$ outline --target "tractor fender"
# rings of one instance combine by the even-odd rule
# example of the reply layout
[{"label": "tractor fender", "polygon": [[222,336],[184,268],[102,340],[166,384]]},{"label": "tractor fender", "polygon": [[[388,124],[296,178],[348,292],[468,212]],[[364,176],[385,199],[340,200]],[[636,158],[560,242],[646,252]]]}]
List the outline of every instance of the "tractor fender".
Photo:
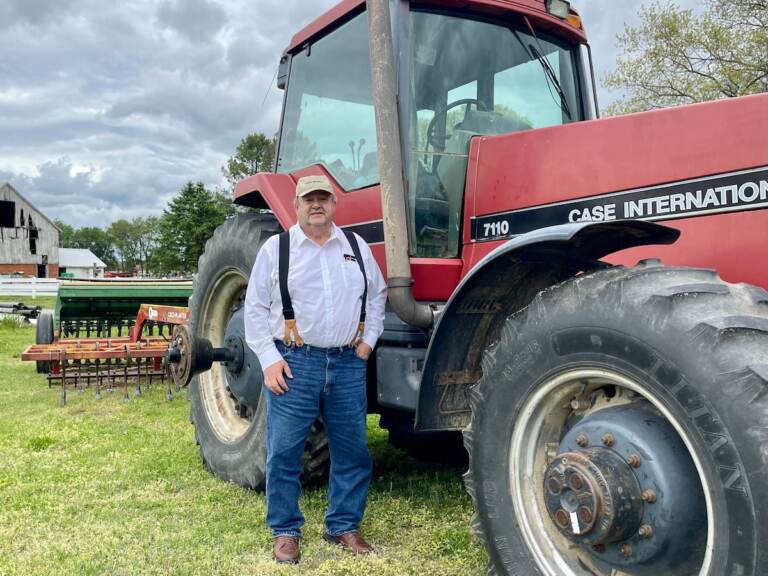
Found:
[{"label": "tractor fender", "polygon": [[575,223],[542,228],[511,239],[488,254],[464,277],[439,314],[425,357],[419,390],[416,417],[416,431],[461,430],[469,424],[470,412],[468,389],[481,378],[480,357],[487,346],[498,338],[500,328],[507,317],[526,307],[540,291],[560,283],[579,273],[609,266],[598,259],[617,251],[643,245],[674,243],[681,233],[676,229],[648,222],[623,220],[597,223]]},{"label": "tractor fender", "polygon": [[244,179],[236,184],[234,194],[234,203],[243,206],[259,209],[267,209],[272,210],[281,227],[285,230],[296,222],[296,214],[293,206],[295,195],[295,181],[291,175],[282,173],[259,173]]}]

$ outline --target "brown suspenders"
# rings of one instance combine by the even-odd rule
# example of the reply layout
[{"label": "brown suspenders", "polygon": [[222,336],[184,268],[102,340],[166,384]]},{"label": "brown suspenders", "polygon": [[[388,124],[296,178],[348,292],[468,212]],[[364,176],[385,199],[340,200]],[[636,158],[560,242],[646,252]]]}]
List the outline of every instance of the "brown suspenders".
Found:
[{"label": "brown suspenders", "polygon": [[[279,264],[278,268],[280,289],[285,327],[283,342],[287,347],[292,343],[292,337],[297,346],[303,346],[304,342],[296,326],[295,313],[293,309],[288,287],[288,274],[290,263],[290,230],[281,233],[279,237]],[[365,326],[367,295],[368,288],[367,283],[367,277],[357,238],[353,232],[347,230],[343,230],[352,250],[364,280],[364,288],[357,331],[350,345],[354,345],[363,335]]]}]

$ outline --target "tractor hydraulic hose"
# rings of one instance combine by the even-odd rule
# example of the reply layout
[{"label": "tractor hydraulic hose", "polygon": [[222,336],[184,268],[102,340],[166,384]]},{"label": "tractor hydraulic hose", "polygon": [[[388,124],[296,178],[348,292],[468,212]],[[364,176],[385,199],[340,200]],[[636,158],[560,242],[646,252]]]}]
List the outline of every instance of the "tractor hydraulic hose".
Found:
[{"label": "tractor hydraulic hose", "polygon": [[423,328],[430,328],[434,321],[433,310],[427,305],[418,303],[414,300],[412,290],[413,281],[410,268],[401,147],[397,103],[391,22],[388,0],[366,0],[368,15],[372,87],[377,132],[378,164],[379,168],[389,296],[389,300],[396,314],[406,323]]}]

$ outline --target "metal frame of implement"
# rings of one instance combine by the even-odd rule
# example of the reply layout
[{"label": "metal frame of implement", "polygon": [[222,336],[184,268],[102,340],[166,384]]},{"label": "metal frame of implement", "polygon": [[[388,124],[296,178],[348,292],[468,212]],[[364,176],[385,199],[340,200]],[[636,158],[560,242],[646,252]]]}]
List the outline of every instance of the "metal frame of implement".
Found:
[{"label": "metal frame of implement", "polygon": [[125,401],[129,400],[128,389],[129,381],[135,382],[135,393],[140,396],[142,383],[149,385],[157,378],[166,384],[167,398],[173,399],[165,359],[170,341],[166,336],[141,336],[147,326],[162,325],[186,325],[189,317],[189,309],[183,307],[142,304],[128,337],[117,337],[60,339],[50,344],[34,344],[25,349],[21,356],[22,361],[46,362],[49,366],[48,381],[50,386],[55,383],[61,385],[60,405],[65,405],[67,384],[72,384],[75,389],[81,391],[95,384],[98,399],[103,388],[111,392],[122,383]]}]

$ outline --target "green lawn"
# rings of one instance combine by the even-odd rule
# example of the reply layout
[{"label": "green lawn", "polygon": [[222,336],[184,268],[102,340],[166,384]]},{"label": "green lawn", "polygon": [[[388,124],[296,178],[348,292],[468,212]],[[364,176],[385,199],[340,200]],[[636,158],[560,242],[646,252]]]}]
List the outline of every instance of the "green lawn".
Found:
[{"label": "green lawn", "polygon": [[376,557],[357,558],[321,541],[325,487],[305,491],[301,504],[306,517],[302,562],[298,567],[276,566],[271,560],[271,537],[264,525],[264,496],[218,480],[202,468],[188,419],[188,405],[183,394],[168,403],[160,386],[124,404],[118,392],[96,401],[91,392],[69,394],[66,408],[58,407],[58,390],[49,389],[43,376],[36,374],[33,363],[20,363],[20,351],[34,340],[34,327],[0,327],[0,575],[95,574],[124,575],[150,574],[253,575],[291,574],[312,575],[484,575],[485,553],[467,528],[472,509],[458,470],[418,463],[386,444],[386,433],[376,426],[377,417],[369,418],[369,436],[374,465],[374,474],[363,531],[380,552]]},{"label": "green lawn", "polygon": [[30,296],[20,296],[12,295],[10,296],[0,296],[0,301],[5,302],[11,302],[16,303],[21,302],[30,307],[39,306],[46,309],[54,310],[57,296],[37,296],[37,298],[33,298]]}]

